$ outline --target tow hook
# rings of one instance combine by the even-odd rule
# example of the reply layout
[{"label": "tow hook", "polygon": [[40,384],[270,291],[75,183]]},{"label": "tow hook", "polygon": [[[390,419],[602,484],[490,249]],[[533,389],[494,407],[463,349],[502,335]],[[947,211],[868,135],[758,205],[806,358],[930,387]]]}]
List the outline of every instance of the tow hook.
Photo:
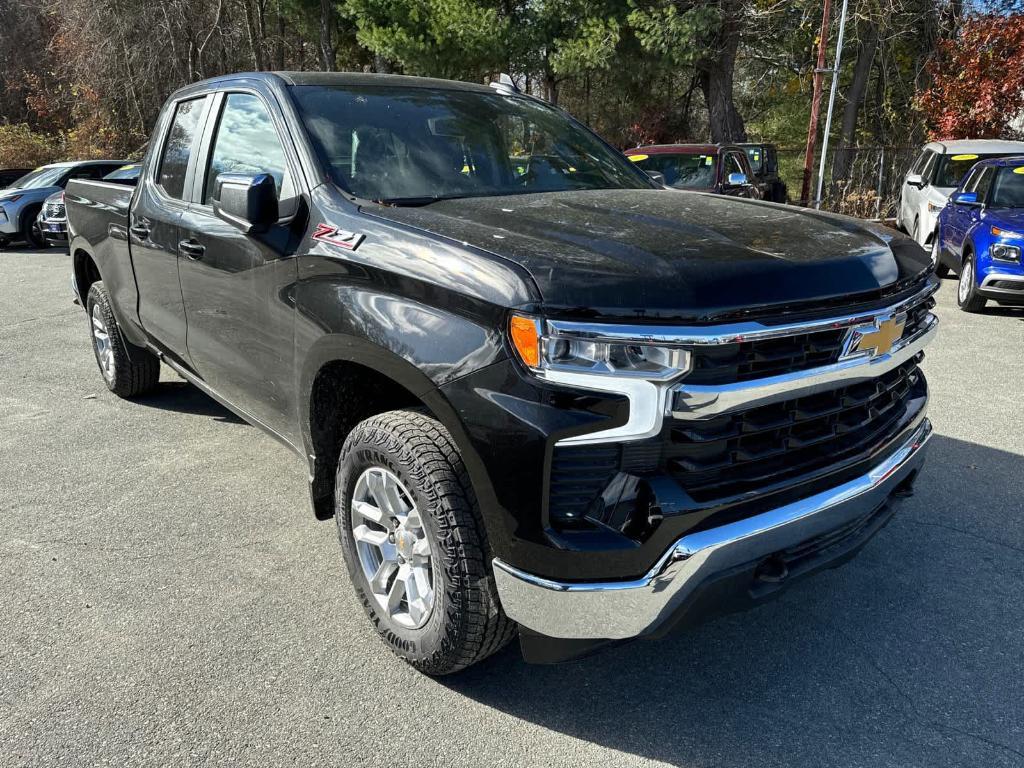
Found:
[{"label": "tow hook", "polygon": [[772,555],[758,566],[755,572],[755,578],[761,581],[771,583],[779,583],[783,581],[788,577],[789,573],[788,567],[784,560],[778,555]]}]

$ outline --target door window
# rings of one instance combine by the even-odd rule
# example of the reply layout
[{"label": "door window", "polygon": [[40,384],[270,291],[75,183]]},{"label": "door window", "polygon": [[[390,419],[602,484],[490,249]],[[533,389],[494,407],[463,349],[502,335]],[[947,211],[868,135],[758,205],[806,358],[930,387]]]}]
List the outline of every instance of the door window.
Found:
[{"label": "door window", "polygon": [[176,106],[172,122],[163,148],[158,175],[158,184],[168,196],[178,199],[184,199],[185,181],[190,157],[194,147],[194,141],[198,131],[206,96],[179,102]]},{"label": "door window", "polygon": [[993,178],[993,167],[985,167],[974,181],[974,186],[968,191],[974,191],[977,195],[977,200],[983,204],[986,200]]},{"label": "door window", "polygon": [[230,93],[226,97],[218,125],[209,161],[204,189],[204,202],[208,205],[212,204],[217,179],[221,174],[236,173],[251,175],[266,173],[274,178],[279,198],[286,199],[293,197],[291,180],[287,168],[285,152],[268,111],[260,99],[253,95],[242,93]]},{"label": "door window", "polygon": [[923,174],[925,166],[933,155],[931,151],[925,149],[919,156],[912,167],[909,173]]},{"label": "door window", "polygon": [[962,191],[967,192],[974,191],[974,187],[980,177],[982,168],[975,168],[968,174],[962,185]]},{"label": "door window", "polygon": [[725,155],[724,170],[724,179],[727,184],[728,182],[728,178],[730,174],[738,173],[739,174],[747,175],[737,154],[731,152]]}]

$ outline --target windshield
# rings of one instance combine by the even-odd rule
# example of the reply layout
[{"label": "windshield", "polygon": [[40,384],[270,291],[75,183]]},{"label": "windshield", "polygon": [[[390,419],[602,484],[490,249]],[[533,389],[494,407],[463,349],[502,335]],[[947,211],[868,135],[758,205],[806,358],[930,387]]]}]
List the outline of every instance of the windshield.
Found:
[{"label": "windshield", "polygon": [[23,176],[15,182],[11,184],[11,188],[23,189],[31,189],[55,186],[59,186],[59,182],[68,171],[67,167],[55,166],[44,166],[33,171]]},{"label": "windshield", "polygon": [[636,166],[645,171],[656,171],[664,176],[666,185],[678,189],[709,189],[714,187],[716,174],[715,168],[716,158],[714,154],[680,154],[660,153],[648,155],[635,153],[628,156]]},{"label": "windshield", "polygon": [[301,115],[319,156],[336,184],[357,197],[386,203],[416,205],[444,198],[489,196],[537,192],[601,189],[651,188],[648,180],[631,167],[624,157],[558,111],[532,99],[509,95],[422,88],[333,86],[297,86],[292,89]]},{"label": "windshield", "polygon": [[1019,167],[1006,167],[999,169],[995,179],[990,200],[990,207],[1007,208],[1024,208],[1024,166]]},{"label": "windshield", "polygon": [[765,169],[765,165],[766,159],[764,151],[759,147],[745,147],[745,151],[747,155],[751,168],[754,174],[761,174]]},{"label": "windshield", "polygon": [[970,154],[940,155],[933,184],[938,187],[958,187],[966,174],[980,160],[1002,157],[1006,154]]}]

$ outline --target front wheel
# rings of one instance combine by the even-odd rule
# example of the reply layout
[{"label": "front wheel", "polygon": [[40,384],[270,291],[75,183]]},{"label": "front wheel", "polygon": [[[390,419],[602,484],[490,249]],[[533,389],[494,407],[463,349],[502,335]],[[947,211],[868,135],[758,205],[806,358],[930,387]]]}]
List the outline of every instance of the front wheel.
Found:
[{"label": "front wheel", "polygon": [[155,387],[159,379],[160,364],[158,358],[148,350],[131,344],[123,338],[112,310],[108,294],[102,281],[92,283],[87,296],[86,307],[89,317],[93,349],[100,371],[109,390],[123,398],[130,398],[144,393]]},{"label": "front wheel", "polygon": [[40,249],[46,247],[46,241],[38,227],[36,219],[39,209],[31,209],[24,214],[22,229],[22,236],[28,246],[34,249]]},{"label": "front wheel", "polygon": [[366,419],[355,427],[342,446],[336,480],[336,522],[346,565],[358,596],[381,639],[397,655],[425,674],[440,675],[456,672],[496,652],[514,637],[515,625],[503,613],[496,594],[486,534],[465,467],[449,433],[439,422],[418,411],[393,411]]},{"label": "front wheel", "polygon": [[972,255],[967,255],[964,259],[959,278],[957,299],[959,307],[964,311],[973,313],[983,310],[986,304],[986,299],[978,294],[976,285],[974,259]]},{"label": "front wheel", "polygon": [[941,279],[946,279],[950,274],[950,268],[941,262],[941,250],[939,244],[939,233],[937,230],[933,236],[931,254],[932,261],[935,266],[936,275]]}]

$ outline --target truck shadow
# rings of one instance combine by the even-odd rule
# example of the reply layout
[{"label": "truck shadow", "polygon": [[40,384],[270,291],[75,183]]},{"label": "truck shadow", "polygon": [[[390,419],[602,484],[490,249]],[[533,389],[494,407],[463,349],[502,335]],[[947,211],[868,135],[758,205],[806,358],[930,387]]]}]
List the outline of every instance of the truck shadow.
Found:
[{"label": "truck shadow", "polygon": [[237,424],[247,423],[196,387],[184,381],[178,381],[161,381],[153,391],[134,400],[138,404],[172,412],[206,416],[218,421]]},{"label": "truck shadow", "polygon": [[443,683],[456,692],[533,724],[626,753],[677,765],[753,766],[942,765],[1024,765],[1024,673],[1024,511],[1024,457],[936,435],[913,498],[903,502],[892,522],[848,565],[794,585],[781,599],[747,614],[730,616],[663,641],[619,646],[589,658],[555,667],[526,666],[514,648]]}]

